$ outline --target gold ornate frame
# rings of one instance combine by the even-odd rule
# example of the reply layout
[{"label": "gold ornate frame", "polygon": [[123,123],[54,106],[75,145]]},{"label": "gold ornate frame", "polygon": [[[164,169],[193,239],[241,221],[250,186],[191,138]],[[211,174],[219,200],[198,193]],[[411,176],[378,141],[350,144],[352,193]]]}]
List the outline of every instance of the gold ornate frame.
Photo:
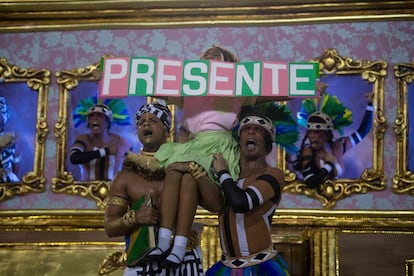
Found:
[{"label": "gold ornate frame", "polygon": [[69,172],[65,170],[66,154],[67,145],[68,121],[69,99],[71,90],[77,87],[80,81],[98,82],[98,78],[95,73],[99,68],[99,63],[95,63],[84,68],[80,68],[56,72],[57,82],[59,86],[59,113],[57,121],[55,125],[54,131],[57,142],[56,157],[56,176],[52,178],[52,191],[56,193],[62,193],[74,195],[78,195],[95,200],[98,207],[102,209],[105,205],[104,202],[108,194],[109,186],[109,181],[91,181],[87,182],[79,181],[75,181],[73,175]]},{"label": "gold ornate frame", "polygon": [[352,1],[346,0],[316,1],[294,0],[289,1],[277,0],[262,1],[252,0],[227,1],[213,0],[208,1],[202,0],[143,0],[139,1],[129,0],[91,0],[87,1],[47,0],[9,0],[0,4],[0,32],[16,32],[85,29],[132,28],[157,28],[223,26],[270,25],[337,22],[374,21],[383,19],[388,20],[414,20],[414,0],[397,1],[379,0],[374,2],[367,0]]},{"label": "gold ornate frame", "polygon": [[414,172],[408,170],[408,128],[409,124],[408,119],[408,106],[407,102],[408,98],[408,85],[414,85],[413,81],[414,79],[414,63],[402,63],[394,66],[394,73],[397,80],[397,115],[394,124],[394,131],[397,142],[397,150],[396,173],[392,179],[393,183],[392,190],[396,193],[414,195]]},{"label": "gold ornate frame", "polygon": [[8,63],[7,59],[3,58],[0,58],[0,79],[2,83],[26,83],[29,89],[38,93],[37,104],[37,112],[34,155],[33,166],[33,170],[26,173],[23,177],[21,183],[5,183],[0,185],[0,203],[17,195],[22,195],[35,192],[43,192],[45,189],[44,164],[45,156],[45,144],[48,132],[46,119],[47,109],[47,102],[50,79],[50,71],[46,69],[23,68]]},{"label": "gold ornate frame", "polygon": [[366,168],[359,179],[339,179],[335,181],[327,180],[319,189],[310,189],[302,182],[298,180],[295,172],[290,171],[287,167],[286,161],[283,154],[277,156],[282,156],[278,161],[283,167],[285,171],[285,178],[288,184],[284,189],[284,191],[295,194],[303,194],[319,200],[324,208],[333,208],[337,201],[357,193],[366,193],[370,191],[380,191],[385,189],[385,176],[383,166],[384,140],[384,136],[387,126],[383,110],[384,100],[384,83],[387,72],[387,63],[383,61],[351,60],[351,58],[340,56],[335,49],[326,49],[322,56],[313,59],[310,61],[319,63],[321,76],[328,74],[334,74],[338,76],[357,75],[361,75],[362,79],[373,84],[373,90],[374,96],[373,103],[374,107],[373,140],[373,145],[372,168]]},{"label": "gold ornate frame", "polygon": [[[59,104],[58,119],[55,125],[54,133],[57,141],[56,158],[56,175],[52,179],[52,191],[56,193],[62,193],[72,195],[77,195],[91,199],[95,201],[99,209],[105,208],[105,201],[108,196],[110,181],[76,181],[72,173],[66,170],[68,137],[69,125],[69,105],[72,90],[79,86],[80,82],[98,82],[99,78],[99,72],[100,63],[95,63],[83,68],[76,68],[76,69],[60,71],[56,73],[57,81],[59,88]],[[176,108],[172,105],[168,105],[171,111],[174,119],[176,114]],[[175,120],[172,121],[172,130],[175,130]],[[150,102],[155,100],[149,96],[146,101]],[[171,131],[169,140],[173,140],[173,131]]]}]

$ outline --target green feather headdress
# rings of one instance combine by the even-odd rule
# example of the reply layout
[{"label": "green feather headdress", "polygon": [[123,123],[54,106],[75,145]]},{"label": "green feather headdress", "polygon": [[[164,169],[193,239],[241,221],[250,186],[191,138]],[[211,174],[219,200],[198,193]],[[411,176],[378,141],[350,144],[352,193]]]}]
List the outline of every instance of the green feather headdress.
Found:
[{"label": "green feather headdress", "polygon": [[[337,97],[326,93],[321,96],[319,100],[315,98],[310,99],[306,99],[302,101],[301,110],[297,114],[298,124],[308,129],[323,130],[337,130],[340,135],[343,135],[343,128],[352,124],[352,112],[341,103]],[[312,123],[308,120],[312,117],[318,117],[326,123]]]},{"label": "green feather headdress", "polygon": [[120,99],[99,99],[95,96],[92,96],[85,99],[79,101],[78,105],[75,108],[73,115],[74,124],[75,128],[80,127],[78,126],[87,121],[87,117],[89,109],[93,106],[98,104],[102,105],[106,105],[112,112],[112,122],[119,125],[130,125],[130,117],[128,111],[124,102]]},{"label": "green feather headdress", "polygon": [[[244,107],[238,117],[243,118],[247,114],[251,112],[257,112],[271,120],[275,130],[275,143],[280,146],[284,149],[289,153],[295,153],[299,151],[296,145],[295,145],[299,138],[299,134],[298,125],[293,116],[287,105],[281,105],[274,103],[268,102],[270,103],[259,104],[253,107]],[[239,130],[240,125],[238,124],[232,133],[236,136]]]}]

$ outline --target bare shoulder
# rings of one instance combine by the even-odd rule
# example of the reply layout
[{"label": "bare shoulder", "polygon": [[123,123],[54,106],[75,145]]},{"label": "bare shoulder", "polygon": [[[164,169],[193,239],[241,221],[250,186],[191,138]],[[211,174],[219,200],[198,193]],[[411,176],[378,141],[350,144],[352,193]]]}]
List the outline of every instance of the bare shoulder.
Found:
[{"label": "bare shoulder", "polygon": [[111,184],[110,189],[110,194],[120,196],[127,198],[132,202],[136,201],[143,196],[150,194],[154,198],[158,198],[162,187],[163,181],[159,180],[159,181],[148,179],[142,175],[138,173],[128,170],[123,169],[117,174]]},{"label": "bare shoulder", "polygon": [[80,134],[75,137],[75,140],[80,140],[84,141],[88,140],[88,134],[84,133],[85,134]]},{"label": "bare shoulder", "polygon": [[269,167],[265,172],[271,175],[277,179],[279,183],[282,187],[286,185],[284,178],[284,175],[282,170],[278,168],[273,167]]},{"label": "bare shoulder", "polygon": [[125,170],[121,170],[121,171],[117,173],[115,177],[112,181],[110,185],[110,194],[120,196],[127,197],[128,186],[132,184],[134,180],[134,179],[139,178],[139,175],[133,173]]}]

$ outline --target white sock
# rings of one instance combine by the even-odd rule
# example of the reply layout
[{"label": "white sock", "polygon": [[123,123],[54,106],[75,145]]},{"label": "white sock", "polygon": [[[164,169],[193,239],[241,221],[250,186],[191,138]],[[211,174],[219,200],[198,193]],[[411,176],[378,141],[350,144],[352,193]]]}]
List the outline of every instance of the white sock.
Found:
[{"label": "white sock", "polygon": [[175,263],[178,263],[182,261],[184,257],[186,249],[188,238],[184,236],[176,236],[175,235],[173,248],[171,252],[167,258],[167,260],[171,261]]},{"label": "white sock", "polygon": [[170,244],[171,240],[172,231],[169,229],[161,227],[159,230],[158,235],[158,246],[161,250],[165,251],[170,248]]},{"label": "white sock", "polygon": [[160,247],[153,250],[149,253],[150,256],[154,256],[160,255],[170,248],[170,244],[172,231],[170,229],[164,228],[161,227],[158,232],[158,242],[157,246]]}]

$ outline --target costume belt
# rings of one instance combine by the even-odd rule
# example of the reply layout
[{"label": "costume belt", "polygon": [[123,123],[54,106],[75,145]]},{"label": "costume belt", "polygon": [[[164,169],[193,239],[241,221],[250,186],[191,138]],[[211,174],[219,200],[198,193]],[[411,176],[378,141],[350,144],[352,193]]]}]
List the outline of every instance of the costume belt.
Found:
[{"label": "costume belt", "polygon": [[255,254],[243,257],[232,257],[224,255],[222,255],[222,259],[221,260],[224,265],[228,267],[235,268],[243,268],[259,264],[260,263],[267,261],[273,258],[278,254],[277,250],[273,248],[273,244],[271,246]]}]

